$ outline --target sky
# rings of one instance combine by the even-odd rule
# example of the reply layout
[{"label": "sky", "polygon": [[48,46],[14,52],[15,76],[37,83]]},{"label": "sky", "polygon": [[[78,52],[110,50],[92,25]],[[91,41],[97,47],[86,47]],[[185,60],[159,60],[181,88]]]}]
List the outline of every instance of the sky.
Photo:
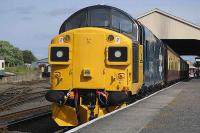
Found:
[{"label": "sky", "polygon": [[[48,51],[48,46],[52,38],[57,35],[60,27],[64,20],[65,20],[72,14],[82,8],[93,5],[100,4],[104,4],[116,7],[121,9],[127,12],[135,18],[155,8],[158,8],[168,13],[179,17],[185,20],[193,23],[200,26],[200,1],[198,0],[161,0],[99,0],[0,0],[0,40],[4,40],[8,41],[13,45],[23,50],[31,50],[35,54],[38,59],[46,58]],[[194,56],[187,56],[186,59],[194,61]]]}]

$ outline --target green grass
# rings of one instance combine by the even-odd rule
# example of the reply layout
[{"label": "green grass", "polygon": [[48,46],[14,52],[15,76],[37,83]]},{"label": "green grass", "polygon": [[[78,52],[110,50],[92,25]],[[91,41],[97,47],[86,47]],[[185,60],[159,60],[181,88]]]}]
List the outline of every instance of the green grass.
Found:
[{"label": "green grass", "polygon": [[22,75],[28,73],[34,72],[38,70],[36,70],[31,68],[28,68],[23,66],[20,66],[16,67],[6,67],[6,70],[5,71],[13,73],[17,75]]}]

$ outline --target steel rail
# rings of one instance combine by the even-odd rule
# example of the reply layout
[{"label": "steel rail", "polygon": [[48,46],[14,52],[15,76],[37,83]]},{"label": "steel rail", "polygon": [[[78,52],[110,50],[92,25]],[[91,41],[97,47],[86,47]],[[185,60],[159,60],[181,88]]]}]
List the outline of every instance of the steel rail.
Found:
[{"label": "steel rail", "polygon": [[21,111],[8,114],[0,116],[0,129],[4,128],[10,125],[12,125],[28,120],[40,117],[51,114],[50,107],[50,105],[44,105],[46,106],[42,106]]}]

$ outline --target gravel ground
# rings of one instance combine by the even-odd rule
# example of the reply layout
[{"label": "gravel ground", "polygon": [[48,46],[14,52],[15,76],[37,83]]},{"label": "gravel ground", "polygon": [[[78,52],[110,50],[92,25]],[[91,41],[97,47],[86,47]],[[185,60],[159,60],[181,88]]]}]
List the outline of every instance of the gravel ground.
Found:
[{"label": "gravel ground", "polygon": [[[0,86],[0,93],[4,93],[2,92],[10,90],[11,93],[13,89],[29,90],[28,91],[28,93],[32,93],[44,91],[49,89],[50,88],[49,81],[45,80],[40,80],[42,81],[30,81],[18,83],[2,84]],[[30,108],[44,105],[50,104],[49,101],[48,103],[44,97],[40,97],[42,98],[31,100],[33,101],[28,101],[18,105],[19,106],[9,108],[9,109],[2,111],[0,111],[0,115],[8,114],[11,113],[16,112],[21,110],[30,109]]]},{"label": "gravel ground", "polygon": [[[45,97],[42,95],[45,94],[44,91],[46,91],[50,88],[49,81],[45,80],[40,80],[36,81],[31,81],[18,83],[2,84],[0,86],[0,94],[6,94],[3,92],[8,92],[9,95],[3,96],[6,97],[11,96],[7,99],[1,100],[1,104],[5,102],[6,103],[8,99],[12,100],[8,104],[11,102],[15,103],[15,99],[13,100],[12,99],[13,95],[14,97],[18,95],[19,94],[15,94],[16,91],[22,92],[22,90],[26,93],[21,93],[24,94],[26,97],[28,94],[31,95],[33,93],[43,92],[41,95],[41,97],[37,97],[33,99],[32,100],[28,100],[19,104],[11,106],[5,109],[0,111],[0,116],[4,116],[4,115],[13,113],[18,112],[25,110],[31,109],[35,107],[39,107],[47,105],[50,105],[50,102],[46,101]],[[24,116],[21,116],[19,115],[15,117],[11,117],[11,118],[7,120],[9,121],[13,121],[15,120],[23,117],[24,119]],[[0,120],[0,123],[3,124],[7,122],[7,121],[3,120]],[[37,96],[37,94],[35,95]],[[0,98],[2,98],[1,96]]]},{"label": "gravel ground", "polygon": [[29,81],[16,83],[0,84],[0,93],[1,93],[7,90],[11,90],[17,88],[24,88],[31,89],[31,93],[32,92],[40,90],[49,89],[50,87],[49,81],[47,80],[38,80],[34,81]]},{"label": "gravel ground", "polygon": [[199,104],[200,98],[200,79],[194,79],[189,82],[185,82],[181,92],[174,100],[161,110],[161,111],[154,119],[154,120],[149,123],[145,127],[141,132],[142,133],[192,133],[200,133],[200,102]]}]

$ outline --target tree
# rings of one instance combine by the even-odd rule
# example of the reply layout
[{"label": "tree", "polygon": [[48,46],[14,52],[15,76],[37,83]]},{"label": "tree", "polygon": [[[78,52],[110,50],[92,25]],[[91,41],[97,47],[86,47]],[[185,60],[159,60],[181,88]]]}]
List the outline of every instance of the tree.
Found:
[{"label": "tree", "polygon": [[22,50],[24,63],[29,63],[30,64],[38,59],[33,55],[33,53],[32,52],[28,50],[24,50],[23,52]]},{"label": "tree", "polygon": [[18,48],[17,48],[12,45],[7,41],[1,41],[0,39],[0,55],[4,57],[5,58],[6,66],[10,67],[22,65],[25,63],[32,63],[32,62],[37,60],[37,59],[33,54],[31,51],[27,50],[22,51]]},{"label": "tree", "polygon": [[23,63],[23,56],[22,51],[12,45],[7,41],[0,41],[0,55],[4,57],[5,58],[6,66],[15,66],[22,65]]}]

